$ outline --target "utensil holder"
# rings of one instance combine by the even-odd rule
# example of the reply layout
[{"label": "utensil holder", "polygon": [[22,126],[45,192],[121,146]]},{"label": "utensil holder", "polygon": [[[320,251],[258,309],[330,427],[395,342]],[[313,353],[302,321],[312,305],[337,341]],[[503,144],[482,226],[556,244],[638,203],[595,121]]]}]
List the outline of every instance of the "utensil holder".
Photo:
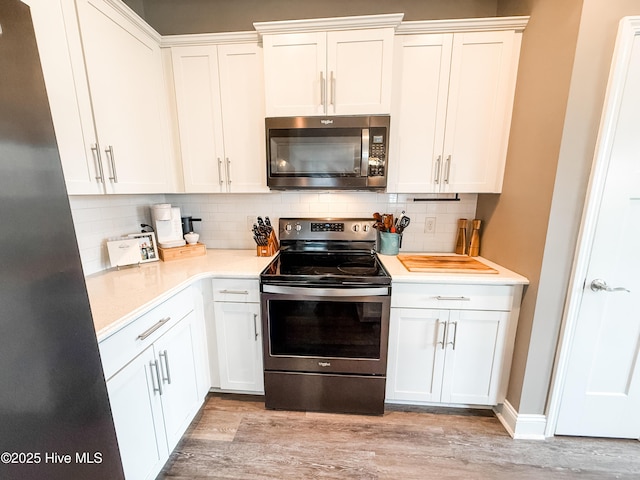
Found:
[{"label": "utensil holder", "polygon": [[399,251],[401,236],[400,234],[387,232],[379,232],[380,238],[380,244],[379,253],[386,255],[397,255]]},{"label": "utensil holder", "polygon": [[265,257],[272,256],[279,250],[279,244],[276,236],[274,232],[272,231],[268,238],[267,245],[256,245],[257,256],[261,257]]}]

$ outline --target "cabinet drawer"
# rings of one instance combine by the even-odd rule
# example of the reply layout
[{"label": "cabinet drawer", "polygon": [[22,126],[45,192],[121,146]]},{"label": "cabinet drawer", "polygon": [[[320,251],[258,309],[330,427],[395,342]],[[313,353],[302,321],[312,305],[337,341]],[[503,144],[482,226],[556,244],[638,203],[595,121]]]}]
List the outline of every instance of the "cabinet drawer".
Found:
[{"label": "cabinet drawer", "polygon": [[258,303],[260,299],[259,281],[256,279],[239,279],[227,278],[225,279],[216,279],[212,280],[213,298],[215,302],[253,303]]},{"label": "cabinet drawer", "polygon": [[391,306],[398,308],[426,308],[472,310],[488,310],[507,311],[511,310],[514,287],[502,285],[465,285],[443,284],[393,284]]},{"label": "cabinet drawer", "polygon": [[105,376],[107,380],[150,345],[172,326],[194,309],[194,296],[191,288],[187,288],[141,316],[123,328],[99,343],[99,347]]}]

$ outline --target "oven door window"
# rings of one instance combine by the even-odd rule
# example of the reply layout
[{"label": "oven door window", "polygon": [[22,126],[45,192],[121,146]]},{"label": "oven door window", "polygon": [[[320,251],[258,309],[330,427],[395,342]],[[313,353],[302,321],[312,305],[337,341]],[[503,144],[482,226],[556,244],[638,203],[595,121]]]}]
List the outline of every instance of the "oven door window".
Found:
[{"label": "oven door window", "polygon": [[381,327],[383,307],[382,302],[345,302],[292,300],[270,300],[268,306],[269,316],[270,356],[280,356],[379,359],[381,354]]},{"label": "oven door window", "polygon": [[275,177],[305,176],[322,177],[361,177],[362,153],[362,130],[358,128],[341,128],[339,129],[272,129],[269,133],[270,176]]}]

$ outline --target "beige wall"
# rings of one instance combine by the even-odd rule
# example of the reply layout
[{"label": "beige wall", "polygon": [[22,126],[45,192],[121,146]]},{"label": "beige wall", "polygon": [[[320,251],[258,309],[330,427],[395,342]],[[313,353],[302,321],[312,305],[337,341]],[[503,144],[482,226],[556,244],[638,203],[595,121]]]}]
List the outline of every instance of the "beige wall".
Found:
[{"label": "beige wall", "polygon": [[477,17],[496,16],[497,0],[320,0],[316,1],[290,0],[124,0],[135,9],[139,9],[138,4],[142,1],[144,5],[144,18],[162,34],[201,33],[253,30],[253,22],[259,21],[282,20],[388,13],[404,13],[407,20]]},{"label": "beige wall", "polygon": [[[527,366],[529,343],[535,311],[553,189],[560,148],[582,2],[578,0],[558,2],[554,0],[531,0],[516,2],[517,12],[528,11],[531,16],[523,37],[510,139],[502,195],[479,195],[477,216],[486,222],[482,238],[482,255],[528,277],[531,282],[524,295],[518,329],[508,398],[515,408],[519,410],[522,385]],[[499,12],[510,11],[510,6],[502,2]]]},{"label": "beige wall", "polygon": [[551,0],[501,1],[498,10],[499,15],[519,13],[504,10],[521,9],[527,2],[531,8],[531,21],[525,33],[503,194],[498,197],[482,195],[478,201],[478,218],[488,217],[483,238],[483,254],[529,277],[533,281],[524,298],[516,342],[513,367],[507,398],[521,414],[544,414],[566,293],[590,170],[618,23],[621,17],[640,13],[640,0],[576,0],[561,2]]}]

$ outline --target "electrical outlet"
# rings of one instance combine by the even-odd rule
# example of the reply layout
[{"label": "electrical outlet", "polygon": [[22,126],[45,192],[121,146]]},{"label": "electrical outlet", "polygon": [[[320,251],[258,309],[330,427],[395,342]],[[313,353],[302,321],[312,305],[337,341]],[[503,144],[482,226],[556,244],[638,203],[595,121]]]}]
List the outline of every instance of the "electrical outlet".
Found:
[{"label": "electrical outlet", "polygon": [[434,217],[428,217],[425,219],[425,223],[424,232],[427,233],[435,233],[436,223],[436,218]]}]

